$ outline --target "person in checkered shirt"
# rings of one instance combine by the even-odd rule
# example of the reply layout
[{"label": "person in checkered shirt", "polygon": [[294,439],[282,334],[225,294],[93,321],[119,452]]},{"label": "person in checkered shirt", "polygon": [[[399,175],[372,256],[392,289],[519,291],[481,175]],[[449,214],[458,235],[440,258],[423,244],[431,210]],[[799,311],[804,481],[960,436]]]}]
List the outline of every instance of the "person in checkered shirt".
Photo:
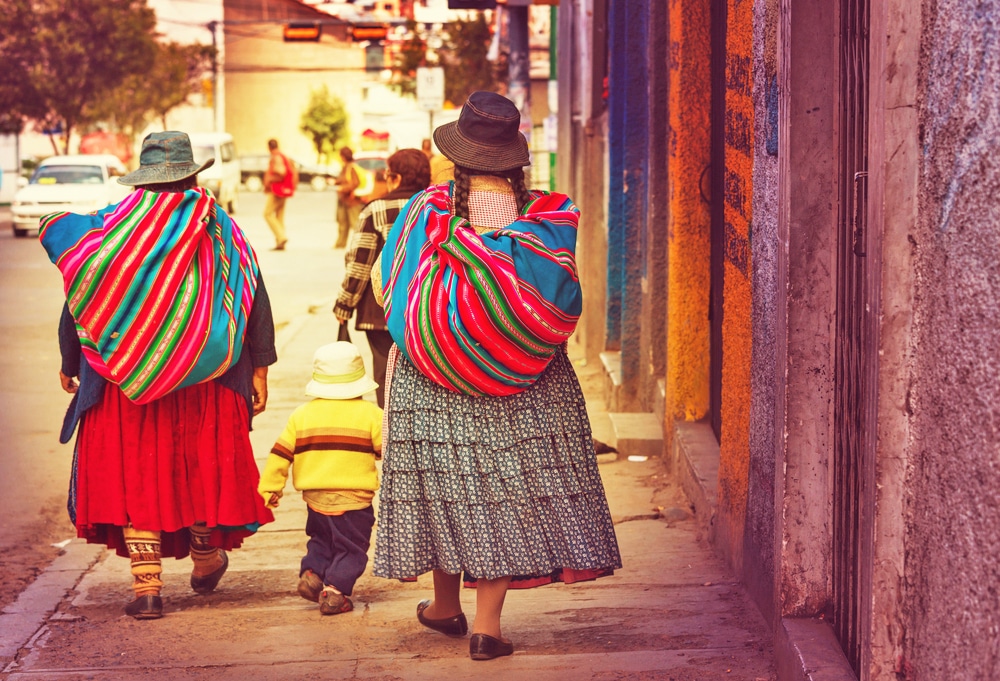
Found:
[{"label": "person in checkered shirt", "polygon": [[393,342],[387,328],[383,308],[375,298],[370,277],[373,265],[380,254],[387,235],[400,211],[414,194],[424,190],[430,183],[430,165],[426,155],[419,149],[407,148],[396,151],[387,161],[386,180],[388,193],[366,205],[359,216],[359,229],[353,232],[345,257],[346,273],[333,309],[334,314],[343,326],[356,312],[355,329],[365,332],[372,353],[374,380],[379,385],[376,394],[379,407],[384,407],[384,389],[387,357]]}]

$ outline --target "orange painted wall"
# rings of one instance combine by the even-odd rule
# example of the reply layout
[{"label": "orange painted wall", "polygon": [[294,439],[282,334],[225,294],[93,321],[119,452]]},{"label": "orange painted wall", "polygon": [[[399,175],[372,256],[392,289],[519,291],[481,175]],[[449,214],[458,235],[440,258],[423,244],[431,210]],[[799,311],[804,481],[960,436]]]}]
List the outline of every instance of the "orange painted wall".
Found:
[{"label": "orange painted wall", "polygon": [[743,531],[745,521],[749,472],[749,419],[751,398],[752,288],[750,229],[752,218],[754,123],[752,91],[752,68],[753,11],[752,3],[735,0],[728,0],[726,71],[725,173],[724,299],[722,365],[722,430],[720,446],[719,500],[722,519],[720,535],[729,543],[730,553],[737,566],[741,564]]},{"label": "orange painted wall", "polygon": [[710,209],[702,197],[701,184],[710,160],[710,21],[708,0],[671,0],[669,6],[670,43],[668,57],[669,70],[668,167],[669,198],[667,336],[665,433],[673,433],[673,420],[698,420],[707,414],[709,406],[709,322],[707,314],[710,290]]}]

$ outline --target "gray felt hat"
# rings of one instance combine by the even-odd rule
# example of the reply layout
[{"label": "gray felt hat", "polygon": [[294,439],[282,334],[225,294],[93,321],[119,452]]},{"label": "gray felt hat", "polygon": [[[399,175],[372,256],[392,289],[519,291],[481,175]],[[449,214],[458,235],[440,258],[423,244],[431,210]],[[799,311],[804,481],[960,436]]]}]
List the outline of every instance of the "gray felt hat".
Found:
[{"label": "gray felt hat", "polygon": [[211,158],[201,165],[195,163],[190,139],[186,133],[175,131],[150,133],[143,141],[140,156],[140,167],[118,179],[119,184],[134,186],[175,182],[192,176],[213,165],[215,159]]}]

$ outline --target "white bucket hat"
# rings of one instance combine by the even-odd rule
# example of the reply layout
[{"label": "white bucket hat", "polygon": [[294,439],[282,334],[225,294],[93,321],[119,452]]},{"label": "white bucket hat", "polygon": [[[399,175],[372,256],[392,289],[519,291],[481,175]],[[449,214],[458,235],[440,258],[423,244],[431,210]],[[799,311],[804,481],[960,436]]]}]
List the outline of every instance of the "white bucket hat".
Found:
[{"label": "white bucket hat", "polygon": [[351,342],[340,341],[320,347],[314,354],[312,379],[306,386],[305,393],[311,397],[327,399],[352,399],[377,389],[378,385],[367,376],[362,358],[356,347]]}]

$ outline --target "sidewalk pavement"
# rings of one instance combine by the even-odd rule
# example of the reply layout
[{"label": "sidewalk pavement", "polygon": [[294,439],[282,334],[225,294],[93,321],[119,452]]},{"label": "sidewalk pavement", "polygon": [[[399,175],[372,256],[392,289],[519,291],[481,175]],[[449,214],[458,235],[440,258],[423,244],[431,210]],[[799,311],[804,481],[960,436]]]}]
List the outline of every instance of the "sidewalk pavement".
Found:
[{"label": "sidewalk pavement", "polygon": [[[164,619],[140,622],[124,615],[121,608],[131,598],[129,562],[103,549],[73,539],[62,554],[0,617],[0,677],[12,681],[213,679],[223,681],[472,679],[601,680],[637,679],[774,681],[771,637],[759,613],[721,560],[714,555],[678,486],[670,482],[662,460],[601,462],[601,469],[625,566],[612,577],[572,585],[557,585],[509,592],[504,610],[504,632],[515,644],[514,656],[487,661],[470,661],[467,639],[452,639],[422,627],[415,618],[416,603],[432,593],[429,573],[413,584],[374,578],[370,565],[354,589],[354,612],[326,617],[296,594],[298,567],[305,545],[305,505],[289,484],[275,520],[230,554],[230,569],[214,593],[202,597],[189,589],[190,561],[164,561]],[[268,410],[255,420],[252,438],[260,467],[292,409],[303,401],[314,349],[336,338],[336,324],[325,301],[279,330],[279,363],[270,369]],[[584,387],[596,438],[613,443],[612,429],[602,400],[601,369],[574,361]],[[475,592],[466,588],[461,596],[471,623],[475,606]],[[358,346],[367,349],[364,337],[351,329]]]}]

